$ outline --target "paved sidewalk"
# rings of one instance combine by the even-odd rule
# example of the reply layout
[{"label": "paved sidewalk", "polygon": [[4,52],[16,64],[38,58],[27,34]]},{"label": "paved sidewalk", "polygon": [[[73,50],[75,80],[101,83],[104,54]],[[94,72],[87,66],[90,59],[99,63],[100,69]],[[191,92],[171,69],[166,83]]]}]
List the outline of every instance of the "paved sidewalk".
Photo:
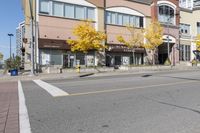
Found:
[{"label": "paved sidewalk", "polygon": [[10,82],[8,83],[0,83],[0,133],[19,133],[19,106],[18,95],[17,82]]},{"label": "paved sidewalk", "polygon": [[127,70],[126,69],[122,70],[117,69],[117,70],[108,68],[110,69],[108,70],[110,71],[104,70],[106,68],[99,69],[101,68],[98,68],[98,72],[96,69],[81,69],[81,73],[77,73],[76,70],[63,70],[63,73],[51,73],[47,74],[43,73],[37,74],[36,76],[32,76],[28,73],[26,73],[26,75],[13,76],[7,75],[0,76],[0,83],[9,81],[9,82],[21,80],[22,81],[28,80],[32,80],[41,79],[41,80],[48,79],[70,79],[87,76],[107,76],[111,75],[136,74],[149,73],[153,73],[169,71],[185,71],[196,70],[200,70],[200,67],[180,67],[162,66],[148,66],[146,67],[133,67]]}]

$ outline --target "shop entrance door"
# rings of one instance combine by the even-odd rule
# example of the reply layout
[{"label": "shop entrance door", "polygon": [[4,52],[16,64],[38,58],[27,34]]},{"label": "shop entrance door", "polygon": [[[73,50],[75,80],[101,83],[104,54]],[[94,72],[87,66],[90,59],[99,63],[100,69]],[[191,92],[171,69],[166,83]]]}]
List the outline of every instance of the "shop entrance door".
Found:
[{"label": "shop entrance door", "polygon": [[115,56],[115,65],[121,65],[122,64],[121,57],[122,56]]}]

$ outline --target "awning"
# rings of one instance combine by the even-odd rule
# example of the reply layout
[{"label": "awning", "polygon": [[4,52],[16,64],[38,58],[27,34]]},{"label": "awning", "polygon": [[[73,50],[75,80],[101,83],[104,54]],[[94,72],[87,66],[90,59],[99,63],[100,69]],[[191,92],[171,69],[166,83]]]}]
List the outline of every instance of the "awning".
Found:
[{"label": "awning", "polygon": [[66,42],[66,40],[60,40],[46,39],[39,39],[38,46],[40,49],[46,49],[44,48],[53,49],[68,50],[70,49],[70,47]]},{"label": "awning", "polygon": [[108,48],[107,47],[107,51],[114,52],[132,52],[141,53],[145,53],[145,48],[128,48],[127,46],[120,44],[107,44]]}]

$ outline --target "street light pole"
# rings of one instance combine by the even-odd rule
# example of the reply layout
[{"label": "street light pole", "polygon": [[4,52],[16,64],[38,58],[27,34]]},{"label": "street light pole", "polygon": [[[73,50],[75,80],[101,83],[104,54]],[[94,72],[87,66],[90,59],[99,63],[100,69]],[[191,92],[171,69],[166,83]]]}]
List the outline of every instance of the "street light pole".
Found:
[{"label": "street light pole", "polygon": [[11,59],[11,37],[14,36],[13,34],[9,33],[8,35],[10,39],[10,61]]}]

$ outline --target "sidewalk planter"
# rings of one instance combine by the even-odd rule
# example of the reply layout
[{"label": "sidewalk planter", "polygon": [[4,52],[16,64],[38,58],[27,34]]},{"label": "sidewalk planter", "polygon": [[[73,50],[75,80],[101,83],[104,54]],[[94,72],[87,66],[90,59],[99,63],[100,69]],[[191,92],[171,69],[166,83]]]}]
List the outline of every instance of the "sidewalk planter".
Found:
[{"label": "sidewalk planter", "polygon": [[11,71],[10,69],[11,76],[18,76],[18,70],[16,69],[12,69]]}]

